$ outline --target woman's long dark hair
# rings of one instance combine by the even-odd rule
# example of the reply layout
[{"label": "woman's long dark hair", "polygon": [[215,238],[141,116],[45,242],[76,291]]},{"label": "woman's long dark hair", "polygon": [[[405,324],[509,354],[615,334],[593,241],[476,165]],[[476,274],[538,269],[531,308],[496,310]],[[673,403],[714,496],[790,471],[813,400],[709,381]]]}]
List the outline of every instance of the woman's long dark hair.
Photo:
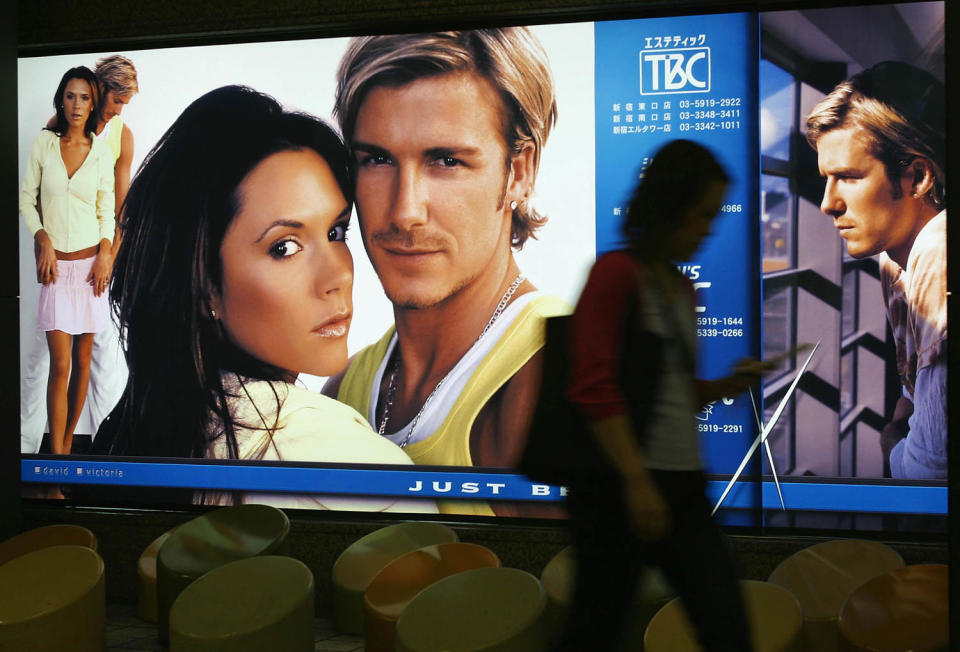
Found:
[{"label": "woman's long dark hair", "polygon": [[67,132],[68,124],[63,104],[63,97],[66,87],[70,80],[77,79],[87,82],[90,88],[92,104],[91,112],[84,126],[84,133],[88,136],[96,132],[101,107],[100,86],[95,74],[88,68],[84,66],[79,66],[70,69],[63,75],[53,98],[53,105],[56,113],[53,125],[45,128],[55,133],[59,136],[63,136]]},{"label": "woman's long dark hair", "polygon": [[680,217],[703,200],[710,185],[716,182],[728,183],[729,176],[707,147],[688,140],[678,139],[668,143],[658,150],[633,193],[623,225],[623,234],[628,244],[643,252],[657,252],[680,223]]},{"label": "woman's long dark hair", "polygon": [[[213,435],[225,435],[229,457],[237,457],[237,445],[221,372],[227,370],[258,379],[279,380],[284,373],[236,347],[228,338],[220,322],[210,317],[210,296],[221,289],[222,272],[220,250],[224,235],[239,207],[238,187],[255,166],[273,153],[310,148],[325,158],[348,202],[352,200],[345,149],[337,133],[320,120],[307,114],[287,112],[272,98],[245,87],[227,86],[210,92],[193,102],[166,132],[142,164],[126,196],[120,246],[109,296],[119,327],[130,375],[121,400],[101,427],[92,452],[123,455],[203,458]],[[218,419],[222,424],[222,432],[209,432]]]}]

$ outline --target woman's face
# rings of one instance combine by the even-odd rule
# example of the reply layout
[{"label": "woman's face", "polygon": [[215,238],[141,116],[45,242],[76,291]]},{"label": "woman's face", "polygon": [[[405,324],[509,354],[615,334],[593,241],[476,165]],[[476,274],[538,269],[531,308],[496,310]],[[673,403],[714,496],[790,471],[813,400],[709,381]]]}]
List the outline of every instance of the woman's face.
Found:
[{"label": "woman's face", "polygon": [[90,114],[94,108],[92,92],[89,83],[83,79],[73,78],[68,81],[64,89],[62,100],[63,112],[68,124],[73,127],[83,128]]},{"label": "woman's face", "polygon": [[252,356],[295,375],[301,372],[327,377],[344,369],[347,361],[347,336],[352,314],[353,261],[345,240],[351,210],[325,160],[312,149],[278,152],[261,161],[238,186],[239,210],[228,227],[221,246],[222,288],[219,296],[211,297],[211,304],[232,342]]},{"label": "woman's face", "polygon": [[667,246],[671,259],[679,261],[686,261],[697,251],[705,238],[710,234],[713,221],[722,206],[728,184],[720,181],[712,181],[707,185],[702,197],[699,201],[679,216],[679,223],[676,229],[667,236]]}]

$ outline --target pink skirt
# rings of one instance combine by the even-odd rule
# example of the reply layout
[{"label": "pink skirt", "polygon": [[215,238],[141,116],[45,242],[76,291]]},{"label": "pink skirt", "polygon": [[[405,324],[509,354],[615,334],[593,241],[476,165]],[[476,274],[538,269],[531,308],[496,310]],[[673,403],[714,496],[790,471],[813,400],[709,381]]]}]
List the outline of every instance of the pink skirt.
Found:
[{"label": "pink skirt", "polygon": [[91,283],[87,280],[96,257],[71,261],[57,260],[57,282],[41,286],[38,316],[38,329],[42,331],[59,330],[71,335],[99,332],[108,326],[110,317],[107,291],[96,297]]}]

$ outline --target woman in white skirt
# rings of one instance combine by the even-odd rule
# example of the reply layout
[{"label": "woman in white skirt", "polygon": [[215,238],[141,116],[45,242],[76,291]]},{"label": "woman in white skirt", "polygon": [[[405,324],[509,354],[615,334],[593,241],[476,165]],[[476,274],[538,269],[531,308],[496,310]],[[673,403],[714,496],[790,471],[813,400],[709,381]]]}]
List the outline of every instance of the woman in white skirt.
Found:
[{"label": "woman in white skirt", "polygon": [[47,388],[47,407],[51,449],[54,454],[70,454],[74,429],[85,401],[89,381],[91,352],[95,333],[105,328],[110,319],[106,293],[112,266],[111,246],[114,232],[114,189],[113,158],[108,146],[93,136],[98,120],[99,88],[93,72],[83,66],[69,69],[61,80],[54,97],[55,125],[43,129],[33,144],[20,196],[20,213],[35,242],[38,282],[42,284],[39,303],[38,328],[45,332],[50,353],[50,369]]}]

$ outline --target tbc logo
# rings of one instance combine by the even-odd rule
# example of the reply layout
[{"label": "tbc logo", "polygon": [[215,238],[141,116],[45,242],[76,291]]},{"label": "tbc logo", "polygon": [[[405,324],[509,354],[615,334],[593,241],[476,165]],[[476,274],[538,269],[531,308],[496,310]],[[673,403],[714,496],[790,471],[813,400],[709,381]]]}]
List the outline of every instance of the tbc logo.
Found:
[{"label": "tbc logo", "polygon": [[644,50],[640,51],[640,91],[642,95],[710,92],[710,49],[706,47],[693,48]]}]

